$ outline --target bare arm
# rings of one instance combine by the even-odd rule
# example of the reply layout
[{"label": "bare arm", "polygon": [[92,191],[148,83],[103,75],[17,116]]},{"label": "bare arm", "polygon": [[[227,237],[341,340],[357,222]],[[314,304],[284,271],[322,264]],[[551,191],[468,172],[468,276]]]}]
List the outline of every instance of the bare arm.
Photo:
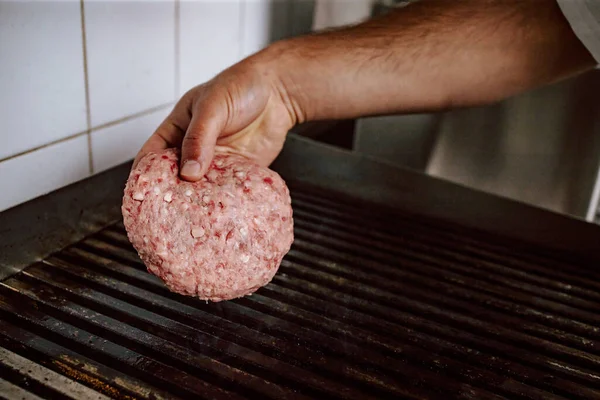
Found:
[{"label": "bare arm", "polygon": [[348,118],[366,115],[443,109],[490,103],[531,88],[547,84],[592,68],[595,61],[572,31],[555,0],[423,0],[407,7],[357,26],[277,43],[265,53],[265,57],[274,57],[278,73],[300,120]]},{"label": "bare arm", "polygon": [[147,152],[175,146],[182,146],[182,178],[194,181],[203,177],[215,150],[241,154],[263,165],[269,165],[279,152],[289,129],[298,122],[323,119],[349,118],[369,115],[434,110],[489,103],[537,86],[543,85],[592,68],[595,61],[572,31],[555,0],[422,0],[386,16],[352,27],[281,41],[228,69],[209,82],[193,89],[184,96],[138,154],[137,160]]}]

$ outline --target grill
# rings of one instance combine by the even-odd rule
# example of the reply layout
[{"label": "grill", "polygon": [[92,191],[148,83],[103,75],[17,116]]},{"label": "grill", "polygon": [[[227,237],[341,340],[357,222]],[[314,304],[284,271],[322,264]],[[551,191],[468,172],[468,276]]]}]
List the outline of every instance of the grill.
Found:
[{"label": "grill", "polygon": [[[303,179],[286,176],[292,194],[296,239],[273,282],[253,295],[229,302],[209,303],[169,292],[158,278],[148,274],[127,239],[122,223],[114,221],[57,251],[9,274],[0,284],[0,398],[73,398],[77,399],[132,398],[342,398],[347,399],[418,398],[439,399],[458,398],[591,399],[600,397],[600,272],[584,247],[600,237],[596,227],[517,204],[509,205],[537,220],[541,214],[565,232],[587,234],[574,241],[564,240],[563,246],[579,245],[571,251],[512,237],[473,227],[451,221],[407,211],[380,200],[395,195],[378,192],[356,196],[353,191],[365,187],[357,176],[353,185],[330,187],[311,179],[308,169]],[[284,173],[297,148],[306,155],[308,143],[294,139],[275,166]],[[560,238],[560,232],[550,233],[540,221],[541,239]],[[356,163],[350,155],[319,147],[314,152],[324,151]]]}]

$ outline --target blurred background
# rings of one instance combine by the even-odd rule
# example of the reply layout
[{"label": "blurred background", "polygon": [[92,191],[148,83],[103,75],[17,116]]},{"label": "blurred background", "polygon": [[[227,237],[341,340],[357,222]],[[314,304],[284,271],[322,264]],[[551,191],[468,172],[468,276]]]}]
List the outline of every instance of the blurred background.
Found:
[{"label": "blurred background", "polygon": [[[94,1],[90,0],[38,1],[0,1],[0,138],[0,211],[129,160],[186,90],[213,77],[221,70],[278,39],[306,33],[311,30],[351,23],[404,6],[406,1],[380,0],[220,0]],[[592,221],[597,218],[600,156],[599,73],[595,71],[572,80],[521,95],[492,106],[444,113],[366,118],[357,120],[313,123],[295,128],[296,133],[391,163],[479,189]]]}]

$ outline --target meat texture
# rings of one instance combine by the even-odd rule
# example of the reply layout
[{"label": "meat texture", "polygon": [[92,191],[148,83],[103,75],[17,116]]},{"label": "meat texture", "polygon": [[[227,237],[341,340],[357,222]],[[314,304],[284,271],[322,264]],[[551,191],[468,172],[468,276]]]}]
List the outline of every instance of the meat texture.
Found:
[{"label": "meat texture", "polygon": [[173,148],[160,153],[150,153],[144,157],[130,174],[125,190],[122,208],[124,223],[129,238],[150,272],[161,278],[172,291],[214,301],[226,300],[250,294],[271,281],[293,240],[293,225],[291,203],[288,188],[278,174],[271,170],[260,166],[241,156],[220,154],[216,155],[206,176],[198,182],[192,183],[180,180],[178,176],[179,152]]}]

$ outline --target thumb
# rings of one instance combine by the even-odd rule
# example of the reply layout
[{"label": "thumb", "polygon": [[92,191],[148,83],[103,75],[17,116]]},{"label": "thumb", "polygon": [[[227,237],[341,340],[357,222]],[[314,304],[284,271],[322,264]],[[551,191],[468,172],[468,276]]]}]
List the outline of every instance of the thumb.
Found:
[{"label": "thumb", "polygon": [[182,150],[180,171],[180,175],[182,179],[193,182],[201,179],[206,173],[213,159],[216,142],[223,128],[226,117],[222,115],[224,112],[216,107],[210,107],[194,113],[182,142]]}]

